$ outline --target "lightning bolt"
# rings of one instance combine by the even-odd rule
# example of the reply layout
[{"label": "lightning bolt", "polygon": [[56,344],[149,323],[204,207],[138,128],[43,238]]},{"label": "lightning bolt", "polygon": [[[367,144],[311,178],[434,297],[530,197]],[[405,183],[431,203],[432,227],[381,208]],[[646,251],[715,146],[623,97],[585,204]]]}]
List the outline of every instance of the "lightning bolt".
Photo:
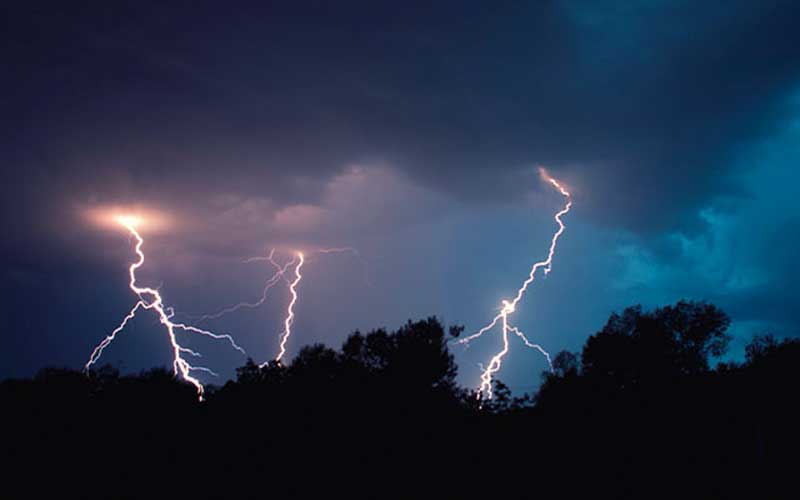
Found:
[{"label": "lightning bolt", "polygon": [[341,247],[322,248],[315,250],[316,253],[323,254],[350,253],[357,259],[358,259],[363,267],[364,279],[364,283],[372,289],[373,285],[370,279],[369,268],[367,260],[356,248],[349,246]]},{"label": "lightning bolt", "polygon": [[[275,272],[265,283],[260,298],[253,302],[242,302],[225,308],[215,313],[193,317],[199,321],[216,319],[244,308],[257,308],[265,303],[269,290],[282,280],[287,284],[291,297],[287,306],[285,318],[283,323],[284,327],[279,335],[280,341],[279,354],[272,360],[268,360],[258,366],[263,368],[269,365],[270,361],[279,363],[285,355],[287,342],[292,333],[292,327],[295,318],[294,307],[299,299],[298,286],[303,277],[301,270],[307,259],[303,252],[295,251],[295,256],[281,266],[275,259],[275,248],[272,248],[267,255],[245,258],[244,263],[259,262],[268,262],[275,268]],[[324,254],[349,253],[363,262],[365,262],[356,248],[347,246],[341,247],[321,248],[309,251],[313,254]],[[294,266],[294,278],[290,280],[287,276],[287,272]]]},{"label": "lightning bolt", "polygon": [[509,350],[509,332],[513,333],[521,339],[526,346],[537,350],[543,354],[552,370],[550,354],[537,344],[530,342],[523,332],[509,323],[508,317],[515,312],[517,305],[522,299],[529,286],[534,282],[537,271],[541,268],[545,275],[549,274],[558,241],[565,229],[562,217],[570,211],[572,204],[571,194],[555,179],[549,175],[545,169],[540,167],[539,172],[542,180],[552,185],[566,200],[565,206],[555,214],[554,218],[559,227],[552,238],[546,259],[533,264],[527,278],[522,284],[512,300],[502,300],[500,312],[485,326],[473,334],[457,341],[457,343],[467,346],[473,341],[500,324],[503,344],[502,349],[493,356],[488,365],[484,368],[480,378],[481,382],[476,397],[480,400],[485,393],[488,399],[493,398],[492,387],[493,376],[501,369],[503,360]]},{"label": "lightning bolt", "polygon": [[242,302],[231,306],[221,310],[216,313],[199,316],[198,320],[201,321],[215,319],[219,318],[227,314],[235,312],[243,308],[256,308],[264,304],[267,298],[268,291],[278,283],[282,279],[288,283],[288,281],[285,277],[286,272],[295,262],[294,258],[281,267],[274,259],[275,248],[274,247],[266,257],[254,257],[246,259],[245,263],[260,261],[269,261],[276,269],[276,273],[266,281],[259,299],[254,302]]},{"label": "lightning bolt", "polygon": [[317,249],[316,252],[324,254],[335,253],[351,253],[356,256],[360,255],[358,251],[353,247],[332,247],[330,248],[325,248]]},{"label": "lightning bolt", "polygon": [[[297,287],[301,280],[302,276],[300,271],[304,263],[304,256],[302,252],[297,252],[297,256],[299,260],[295,268],[295,278],[289,285],[290,292],[292,297],[287,308],[287,314],[284,321],[284,329],[281,334],[280,351],[278,355],[274,360],[279,363],[286,352],[286,344],[291,334],[291,327],[294,321],[294,307],[298,298]],[[267,363],[261,365],[262,369]]]},{"label": "lightning bolt", "polygon": [[[285,318],[283,323],[284,329],[279,333],[280,342],[279,353],[273,361],[280,362],[286,354],[286,346],[291,333],[295,317],[294,308],[299,299],[298,286],[303,277],[301,270],[306,261],[304,252],[296,251],[295,256],[286,263],[282,265],[275,260],[275,250],[273,247],[266,256],[258,256],[245,259],[245,263],[264,261],[269,262],[275,269],[275,273],[266,281],[259,299],[254,302],[243,302],[230,306],[215,313],[196,317],[200,320],[215,319],[243,308],[257,308],[266,302],[268,291],[282,280],[287,284],[291,297],[287,306]],[[364,260],[356,248],[347,246],[315,249],[310,252],[314,254],[350,253],[357,258]],[[288,270],[294,266],[294,278],[290,280],[287,276]],[[270,364],[270,359],[259,365],[262,369]]]},{"label": "lightning bolt", "polygon": [[[175,329],[195,333],[217,339],[226,339],[233,348],[245,354],[244,350],[238,346],[230,334],[217,334],[210,331],[182,323],[174,323],[171,318],[175,315],[173,309],[165,306],[160,292],[156,289],[148,287],[141,287],[137,285],[136,272],[145,262],[145,256],[142,248],[145,242],[135,227],[141,222],[140,218],[129,216],[119,216],[114,219],[131,233],[136,240],[135,251],[139,259],[129,266],[129,288],[137,295],[139,299],[117,328],[112,331],[92,352],[84,368],[88,372],[99,359],[106,347],[111,344],[116,337],[141,308],[157,312],[160,322],[166,329],[173,351],[173,371],[176,376],[180,376],[196,388],[198,397],[202,402],[204,391],[204,387],[200,381],[192,375],[192,371],[202,371],[216,376],[215,372],[205,367],[191,365],[183,356],[183,354],[201,358],[200,354],[179,344]],[[144,298],[148,297],[149,301]]]},{"label": "lightning bolt", "polygon": [[[294,280],[288,283],[291,296],[287,309],[287,313],[284,322],[284,329],[281,333],[280,349],[278,354],[274,361],[279,363],[286,353],[286,345],[288,340],[291,335],[291,327],[295,319],[294,307],[298,299],[297,287],[302,279],[300,271],[305,261],[303,252],[297,252],[298,263],[295,268],[295,276]],[[344,253],[350,253],[360,259],[361,257],[357,249],[350,247],[333,247],[317,249],[313,252],[321,254]],[[281,268],[275,263],[271,253],[267,260],[271,262],[273,266],[279,269],[279,273],[282,277],[285,272],[286,268]],[[269,361],[261,363],[260,367],[263,368],[268,365]],[[287,266],[294,264],[294,260],[292,260]]]}]

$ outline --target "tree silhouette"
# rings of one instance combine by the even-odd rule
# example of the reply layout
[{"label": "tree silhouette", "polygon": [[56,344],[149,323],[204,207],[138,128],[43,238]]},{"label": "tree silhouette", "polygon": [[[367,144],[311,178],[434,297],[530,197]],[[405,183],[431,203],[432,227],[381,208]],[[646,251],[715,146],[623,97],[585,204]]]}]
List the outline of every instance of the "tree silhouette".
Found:
[{"label": "tree silhouette", "polygon": [[600,331],[588,338],[583,347],[579,364],[578,356],[572,353],[562,352],[555,356],[553,373],[546,374],[536,400],[542,406],[569,408],[608,405],[610,401],[635,400],[642,402],[665,398],[665,391],[673,391],[685,379],[710,372],[709,358],[721,356],[725,351],[730,340],[726,332],[730,321],[725,313],[711,304],[681,300],[676,305],[661,307],[647,313],[639,306],[628,307],[620,314],[614,313]]},{"label": "tree silhouette", "polygon": [[200,404],[192,387],[161,368],[124,376],[108,364],[87,374],[73,370],[48,368],[27,380],[6,380],[0,386],[5,421],[3,443],[5,463],[24,464],[5,476],[22,481],[23,486],[81,484],[78,497],[182,498],[324,497],[407,498],[525,498],[554,493],[585,498],[781,498],[779,477],[793,478],[789,469],[800,443],[799,413],[794,403],[800,363],[800,341],[758,335],[745,347],[745,360],[711,366],[711,360],[726,350],[728,317],[711,304],[683,301],[647,312],[637,305],[611,316],[602,329],[587,339],[580,354],[563,351],[553,357],[553,372],[545,372],[536,398],[515,397],[508,386],[496,379],[493,401],[480,401],[456,383],[457,368],[446,341],[462,332],[460,326],[446,330],[435,318],[408,323],[393,331],[382,329],[349,335],[339,351],[320,344],[302,347],[288,365],[272,362],[261,366],[250,360],[222,388],[207,391],[207,400]]},{"label": "tree silhouette", "polygon": [[657,308],[651,312],[643,312],[641,306],[626,308],[622,314],[613,314],[602,330],[587,340],[581,356],[582,372],[585,376],[613,378],[619,385],[636,384],[649,377],[661,378],[671,376],[699,374],[709,370],[709,356],[721,356],[725,351],[730,340],[726,332],[730,322],[726,314],[714,306],[706,303],[680,301],[676,305]]}]

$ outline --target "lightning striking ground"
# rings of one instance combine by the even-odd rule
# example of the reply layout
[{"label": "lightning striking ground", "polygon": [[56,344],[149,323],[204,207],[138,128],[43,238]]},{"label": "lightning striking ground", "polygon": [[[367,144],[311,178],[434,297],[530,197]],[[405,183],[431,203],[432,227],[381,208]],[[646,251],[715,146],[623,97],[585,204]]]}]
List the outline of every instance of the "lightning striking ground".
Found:
[{"label": "lightning striking ground", "polygon": [[526,336],[516,327],[509,324],[508,317],[516,311],[517,304],[521,301],[529,286],[534,280],[538,270],[542,269],[545,275],[549,274],[558,241],[565,229],[562,217],[570,211],[572,204],[571,194],[563,187],[561,183],[549,175],[543,167],[539,171],[541,179],[555,187],[566,200],[565,206],[555,214],[554,218],[559,227],[552,238],[546,259],[533,264],[527,278],[520,287],[512,300],[503,300],[500,312],[485,326],[475,333],[457,341],[458,344],[466,345],[491,330],[500,322],[503,345],[501,350],[492,357],[488,365],[483,369],[480,385],[476,395],[479,400],[485,395],[490,400],[493,396],[492,388],[493,376],[502,368],[502,362],[509,349],[509,332],[514,333],[529,347],[537,350],[543,354],[552,370],[552,365],[549,353],[537,344],[530,342]]},{"label": "lightning striking ground", "polygon": [[[297,288],[303,276],[300,271],[305,261],[305,255],[301,252],[297,252],[298,263],[295,267],[295,276],[294,280],[288,283],[291,296],[291,299],[287,307],[287,313],[284,322],[284,329],[281,333],[279,353],[274,361],[279,363],[286,354],[286,345],[288,340],[291,335],[291,328],[295,319],[294,307],[298,299],[298,295]],[[359,258],[361,257],[357,249],[350,247],[333,247],[317,249],[313,252],[322,254],[343,253],[350,253]],[[272,259],[272,252],[267,259],[278,269],[281,276],[284,276],[286,268],[282,268]],[[269,361],[260,364],[262,368],[268,365]],[[287,266],[294,264],[294,260],[292,260]]]},{"label": "lightning striking ground", "polygon": [[[275,260],[275,251],[273,247],[266,256],[258,256],[245,259],[245,263],[264,261],[269,262],[275,269],[275,273],[266,281],[260,298],[254,302],[243,302],[230,306],[215,313],[198,316],[199,321],[205,320],[216,319],[227,314],[232,313],[244,308],[257,308],[266,302],[268,291],[282,280],[286,283],[291,297],[287,307],[282,330],[279,335],[280,341],[278,355],[271,360],[267,360],[259,365],[263,369],[272,361],[279,363],[284,357],[287,351],[287,343],[291,335],[295,317],[294,309],[299,299],[298,286],[303,277],[301,270],[306,261],[305,253],[296,250],[295,256],[282,265]],[[361,256],[356,248],[348,247],[319,248],[311,251],[311,253],[320,254],[349,253],[361,260]],[[287,276],[287,271],[294,266],[294,278],[290,280]]]},{"label": "lightning striking ground", "polygon": [[299,261],[295,268],[295,278],[289,285],[290,292],[292,297],[287,308],[287,315],[284,321],[284,331],[281,333],[280,352],[274,360],[279,363],[286,352],[286,344],[291,334],[291,327],[294,321],[294,307],[298,298],[297,287],[302,279],[302,276],[300,271],[304,263],[304,256],[302,252],[298,252],[297,254]]},{"label": "lightning striking ground", "polygon": [[139,259],[129,266],[129,288],[137,295],[139,299],[117,328],[112,331],[92,352],[84,368],[88,372],[99,359],[106,347],[111,344],[116,337],[141,308],[155,311],[159,318],[160,323],[165,326],[173,351],[173,373],[192,385],[197,389],[198,397],[202,402],[204,391],[204,387],[200,381],[192,375],[192,371],[200,371],[216,375],[213,371],[205,367],[191,365],[182,355],[186,354],[200,358],[200,354],[179,344],[175,330],[177,329],[202,335],[217,339],[226,339],[233,348],[245,354],[244,350],[238,346],[230,334],[219,334],[182,323],[176,323],[171,320],[174,314],[172,308],[164,305],[163,298],[158,290],[150,287],[141,287],[136,284],[136,271],[144,264],[145,256],[142,249],[144,240],[135,227],[142,222],[140,218],[129,216],[116,216],[114,221],[129,231],[136,241],[135,251]]}]

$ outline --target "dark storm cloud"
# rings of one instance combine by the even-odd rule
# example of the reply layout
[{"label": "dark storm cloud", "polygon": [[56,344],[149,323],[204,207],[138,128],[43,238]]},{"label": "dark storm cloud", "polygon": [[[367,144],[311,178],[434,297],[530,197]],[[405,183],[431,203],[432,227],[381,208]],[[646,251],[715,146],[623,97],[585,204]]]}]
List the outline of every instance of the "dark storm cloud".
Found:
[{"label": "dark storm cloud", "polygon": [[[712,240],[717,233],[737,236],[739,228],[760,224],[759,215],[775,201],[771,197],[753,199],[736,172],[743,151],[785,129],[793,111],[784,105],[800,79],[800,2],[477,2],[371,2],[134,2],[124,6],[106,2],[17,4],[0,6],[4,74],[0,82],[0,146],[3,180],[0,186],[0,256],[5,262],[1,294],[10,313],[3,315],[4,330],[25,341],[27,361],[12,360],[17,371],[55,360],[53,356],[34,354],[34,339],[44,331],[63,360],[80,359],[97,334],[118,319],[117,303],[128,304],[120,267],[130,254],[117,235],[102,234],[80,219],[81,210],[111,204],[152,206],[182,221],[169,238],[148,239],[148,251],[169,257],[165,270],[221,258],[237,258],[263,251],[263,244],[336,245],[384,234],[384,254],[405,264],[404,283],[385,302],[415,298],[410,315],[421,314],[435,300],[416,291],[413,277],[435,252],[415,257],[423,242],[446,241],[447,224],[434,225],[456,210],[471,234],[480,215],[496,236],[527,231],[529,213],[512,225],[496,209],[519,206],[527,194],[548,205],[553,196],[538,184],[533,165],[548,165],[575,190],[575,218],[604,245],[585,280],[602,287],[615,270],[619,229],[635,236],[625,260],[624,301],[670,301],[685,293],[726,302],[746,320],[792,321],[785,311],[794,303],[781,294],[786,254],[731,287],[728,272],[709,265],[709,255],[732,270],[757,260],[762,244],[788,246],[765,235],[782,225],[764,225],[746,249],[731,251],[730,239]],[[505,285],[514,279],[492,269],[475,270],[476,262],[497,262],[497,247],[466,260],[471,248],[452,249],[456,271],[441,292],[460,315],[467,293],[450,295],[451,288],[478,289],[482,271]],[[728,203],[737,221],[723,231],[704,221],[700,210]],[[594,323],[618,304],[589,303]],[[575,244],[588,255],[599,244],[578,233]],[[395,261],[386,264],[385,282],[398,283]],[[507,291],[499,285],[474,300],[473,305]],[[527,266],[528,246],[508,266]],[[192,304],[199,294],[189,289],[182,302]],[[49,315],[37,316],[44,302],[54,305]],[[648,279],[648,290],[634,288],[642,276]],[[795,210],[794,195],[786,196],[785,208]],[[227,303],[222,291],[209,302]]]},{"label": "dark storm cloud", "polygon": [[[525,174],[536,163],[548,164],[566,176],[595,217],[612,225],[649,230],[687,223],[686,213],[713,194],[733,191],[723,171],[740,146],[769,132],[782,117],[780,104],[798,77],[800,36],[794,25],[800,11],[797,2],[645,2],[631,7],[629,2],[545,2],[528,5],[492,6],[482,2],[391,7],[370,2],[339,4],[293,3],[275,7],[251,2],[224,9],[218,3],[79,7],[18,7],[6,11],[6,47],[14,77],[3,83],[11,150],[24,150],[22,160],[11,156],[5,168],[42,170],[56,189],[79,198],[186,199],[186,193],[234,192],[266,197],[278,203],[314,203],[329,179],[354,162],[384,161],[443,191],[481,203],[526,192],[533,180]],[[39,190],[41,176],[27,181]]]}]

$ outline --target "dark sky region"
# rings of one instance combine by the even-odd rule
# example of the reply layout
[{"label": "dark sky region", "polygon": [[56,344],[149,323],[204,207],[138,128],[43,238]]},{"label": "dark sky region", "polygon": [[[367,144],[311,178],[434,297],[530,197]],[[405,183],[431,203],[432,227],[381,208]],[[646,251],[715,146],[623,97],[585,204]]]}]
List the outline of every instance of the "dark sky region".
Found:
[{"label": "dark sky region", "polygon": [[[184,318],[257,297],[270,267],[241,261],[269,249],[355,246],[363,259],[346,254],[318,255],[307,262],[289,355],[311,341],[336,346],[355,328],[397,327],[407,319],[435,315],[473,331],[490,319],[502,299],[514,293],[534,260],[544,258],[561,198],[537,179],[536,166],[544,165],[574,191],[575,202],[550,275],[534,285],[518,311],[515,323],[551,352],[577,348],[616,310],[635,303],[654,307],[682,298],[711,300],[732,315],[733,357],[753,333],[798,334],[798,266],[793,262],[800,238],[797,166],[800,158],[800,3],[794,1],[652,1],[418,2],[4,2],[0,10],[3,71],[0,79],[1,267],[0,376],[26,376],[45,365],[82,366],[94,345],[117,324],[135,301],[125,283],[133,242],[123,233],[89,224],[86,211],[111,207],[157,211],[171,223],[145,235],[148,261],[140,274],[142,282],[155,285]],[[275,355],[288,290],[277,286],[264,307],[206,323],[217,330],[232,333],[258,362]],[[167,339],[152,315],[141,315],[106,353],[104,359],[132,371],[170,363]],[[541,356],[516,343],[499,377],[519,391],[534,389],[545,364]],[[496,334],[456,353],[464,385],[477,384],[479,367],[501,344]],[[235,350],[183,336],[186,343],[204,352],[206,365],[229,377],[244,360]]]}]

